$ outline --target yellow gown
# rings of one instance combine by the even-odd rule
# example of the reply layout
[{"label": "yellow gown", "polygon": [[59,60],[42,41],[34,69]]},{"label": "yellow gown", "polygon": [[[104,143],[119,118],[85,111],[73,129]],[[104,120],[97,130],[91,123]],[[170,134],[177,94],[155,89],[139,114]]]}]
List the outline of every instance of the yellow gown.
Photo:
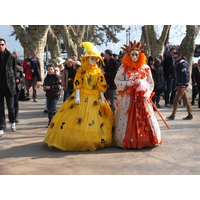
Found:
[{"label": "yellow gown", "polygon": [[53,146],[59,149],[66,151],[84,151],[88,150],[93,151],[97,149],[107,147],[112,144],[112,133],[114,122],[112,112],[108,104],[104,98],[106,104],[103,104],[99,92],[105,92],[106,88],[106,82],[103,74],[101,70],[96,65],[91,67],[82,67],[78,69],[74,82],[74,89],[80,89],[80,104],[75,104],[76,94],[75,92],[69,97],[59,109],[56,114],[53,118],[50,124],[44,140],[49,146]]}]

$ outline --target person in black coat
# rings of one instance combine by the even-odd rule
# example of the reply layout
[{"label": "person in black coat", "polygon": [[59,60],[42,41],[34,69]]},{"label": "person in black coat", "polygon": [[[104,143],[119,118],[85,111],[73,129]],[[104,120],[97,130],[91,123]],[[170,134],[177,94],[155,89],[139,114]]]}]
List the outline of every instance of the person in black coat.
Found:
[{"label": "person in black coat", "polygon": [[16,93],[14,97],[14,101],[15,113],[15,123],[19,123],[18,117],[19,109],[19,102],[18,104],[20,94],[22,89],[23,81],[24,81],[23,78],[23,67],[19,65],[17,65],[16,78]]},{"label": "person in black coat", "polygon": [[14,96],[16,92],[16,79],[15,81],[16,73],[16,60],[14,56],[6,49],[6,42],[4,39],[0,38],[0,136],[2,136],[6,127],[5,113],[4,106],[4,96],[6,99],[8,111],[9,121],[11,125],[11,130],[14,131],[16,130],[15,121],[15,117],[14,100]]},{"label": "person in black coat", "polygon": [[16,94],[14,96],[14,100],[15,116],[15,123],[19,123],[18,117],[19,109],[19,103],[18,103],[20,95],[23,85],[24,82],[23,69],[22,65],[18,57],[17,52],[14,51],[12,54],[16,59],[16,64],[17,62],[16,69]]},{"label": "person in black coat", "polygon": [[60,76],[56,75],[54,66],[50,64],[47,69],[47,75],[44,80],[43,86],[43,90],[46,92],[47,102],[48,115],[49,121],[48,125],[50,124],[51,120],[55,114],[56,112],[57,103],[61,94],[61,90],[62,88],[61,84],[61,80]]},{"label": "person in black coat", "polygon": [[[192,77],[192,81],[193,87],[197,87],[198,89],[199,98],[198,103],[198,108],[200,108],[200,58],[198,61],[198,64],[193,67],[191,77]],[[196,94],[194,97],[193,95],[192,101],[192,105],[194,105],[194,101]]]},{"label": "person in black coat", "polygon": [[170,95],[172,92],[174,83],[175,79],[175,62],[173,58],[173,56],[176,51],[176,49],[175,48],[171,48],[169,53],[165,56],[165,58],[163,62],[163,69],[165,81],[165,88],[166,86],[164,93],[165,91],[165,106],[168,107],[172,107],[170,106],[170,102],[171,100],[171,104],[173,100],[172,98],[170,101]]},{"label": "person in black coat", "polygon": [[109,49],[105,51],[104,58],[105,58],[104,61],[105,64],[104,69],[104,74],[108,87],[105,93],[105,98],[110,102],[110,106],[114,114],[115,106],[114,102],[116,90],[116,86],[114,82],[115,77],[119,67],[119,63],[111,56],[113,55],[111,49],[110,51]]}]

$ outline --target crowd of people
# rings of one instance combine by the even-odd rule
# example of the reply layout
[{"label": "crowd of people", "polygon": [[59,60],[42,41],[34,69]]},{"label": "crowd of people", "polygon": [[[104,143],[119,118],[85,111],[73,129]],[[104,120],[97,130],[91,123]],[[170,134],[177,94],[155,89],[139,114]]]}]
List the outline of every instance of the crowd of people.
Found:
[{"label": "crowd of people", "polygon": [[[19,61],[16,52],[10,53],[6,48],[6,41],[0,38],[0,137],[4,134],[6,126],[4,102],[4,96],[7,104],[10,126],[12,131],[16,131],[16,123],[19,123],[18,115],[19,109],[19,105],[18,100],[31,100],[30,88],[32,87],[33,94],[32,95],[33,102],[38,102],[38,82],[43,81],[43,89],[46,95],[46,100],[44,112],[48,113],[48,123],[47,127],[53,127],[52,118],[56,115],[58,101],[62,96],[63,105],[68,105],[67,102],[72,98],[74,93],[80,98],[74,101],[79,104],[81,99],[79,86],[81,81],[85,81],[85,74],[88,70],[87,65],[83,66],[83,61],[74,54],[71,58],[65,59],[59,57],[52,59],[52,64],[44,65],[45,79],[42,81],[41,68],[41,64],[36,52],[32,52],[32,55],[24,60],[23,63]],[[186,91],[189,83],[189,67],[187,62],[180,54],[179,49],[172,47],[161,57],[150,57],[143,59],[152,71],[150,76],[149,71],[145,77],[149,80],[150,85],[146,89],[153,87],[153,95],[151,95],[152,101],[158,108],[162,107],[160,101],[162,97],[165,103],[164,106],[173,108],[172,114],[166,120],[174,120],[178,106],[183,100],[183,105],[186,106],[188,114],[184,119],[189,120],[193,118],[191,106],[186,95]],[[118,115],[117,119],[121,115],[116,105],[122,103],[116,100],[121,95],[119,88],[123,85],[125,80],[128,87],[135,85],[127,78],[129,75],[129,67],[123,68],[122,72],[120,66],[124,66],[125,59],[120,59],[117,54],[113,54],[112,50],[108,49],[102,54],[90,56],[93,61],[88,58],[88,62],[96,66],[96,61],[98,68],[102,74],[97,77],[97,81],[101,80],[102,84],[105,82],[106,84],[100,93],[100,97],[104,103],[104,96],[109,105],[113,115]],[[200,59],[197,64],[194,64],[191,77],[192,79],[192,100],[191,104],[194,105],[196,96],[200,93]],[[91,73],[86,81],[92,91],[98,86],[92,85],[93,81]],[[120,141],[120,146],[126,146],[120,137],[115,140]],[[154,143],[161,143],[159,132],[157,138]],[[79,68],[84,69],[78,76],[77,72],[80,72]],[[138,72],[133,71],[136,75],[140,74],[140,68]],[[125,49],[130,55],[132,54],[130,50]],[[80,81],[77,77],[79,76],[83,78]],[[85,96],[84,102],[89,101]],[[200,99],[197,106],[200,108]],[[160,129],[156,124],[156,130]],[[146,107],[151,111],[148,104]],[[134,55],[132,61],[137,62],[139,60],[134,61]],[[127,143],[127,147],[132,146]],[[121,99],[125,98],[122,94]],[[145,66],[143,71],[147,70]],[[150,81],[152,77],[153,83]],[[119,105],[122,107],[125,105]],[[146,94],[149,98],[151,97]],[[154,117],[152,120],[155,121]]]}]

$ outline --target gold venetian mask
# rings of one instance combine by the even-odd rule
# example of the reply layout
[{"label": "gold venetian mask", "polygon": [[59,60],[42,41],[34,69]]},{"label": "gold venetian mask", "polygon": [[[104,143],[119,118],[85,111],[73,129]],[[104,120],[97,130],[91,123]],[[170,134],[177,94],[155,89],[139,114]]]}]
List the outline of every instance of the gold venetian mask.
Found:
[{"label": "gold venetian mask", "polygon": [[131,59],[135,62],[137,62],[139,57],[139,51],[134,49],[135,50],[131,50],[130,53],[130,55]]}]

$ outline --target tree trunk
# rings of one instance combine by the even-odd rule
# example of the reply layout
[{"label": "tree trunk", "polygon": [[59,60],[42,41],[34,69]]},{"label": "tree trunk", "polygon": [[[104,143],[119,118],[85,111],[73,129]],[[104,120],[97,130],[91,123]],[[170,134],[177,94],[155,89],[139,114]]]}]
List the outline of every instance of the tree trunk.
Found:
[{"label": "tree trunk", "polygon": [[54,33],[51,27],[50,27],[48,32],[47,37],[48,50],[50,51],[51,57],[52,58],[60,57],[61,56],[60,47],[59,40]]},{"label": "tree trunk", "polygon": [[71,57],[73,54],[78,55],[78,47],[83,40],[83,38],[85,31],[85,25],[79,25],[75,26],[69,25],[59,25],[55,27],[59,30],[61,36],[62,36],[64,43],[64,45],[68,55],[68,57]]},{"label": "tree trunk", "polygon": [[163,55],[164,51],[166,47],[167,42],[169,38],[169,34],[171,25],[164,25],[161,36],[157,40],[157,34],[154,25],[146,25],[142,27],[142,32],[141,41],[142,43],[146,43],[147,47],[148,54],[154,57],[159,57],[157,56]]},{"label": "tree trunk", "polygon": [[48,28],[49,30],[49,25],[30,25],[27,27],[20,25],[13,25],[13,27],[21,44],[25,51],[25,55],[28,57],[31,56],[32,52],[35,51],[37,52],[37,56],[40,60],[41,66],[41,74],[43,80],[44,74],[44,53],[44,49],[46,45],[47,36]]},{"label": "tree trunk", "polygon": [[186,59],[189,65],[190,73],[192,70],[192,63],[194,54],[195,46],[195,40],[198,34],[200,29],[200,25],[186,25],[186,34],[182,41],[180,47],[181,45],[181,52],[182,56],[186,57]]}]

